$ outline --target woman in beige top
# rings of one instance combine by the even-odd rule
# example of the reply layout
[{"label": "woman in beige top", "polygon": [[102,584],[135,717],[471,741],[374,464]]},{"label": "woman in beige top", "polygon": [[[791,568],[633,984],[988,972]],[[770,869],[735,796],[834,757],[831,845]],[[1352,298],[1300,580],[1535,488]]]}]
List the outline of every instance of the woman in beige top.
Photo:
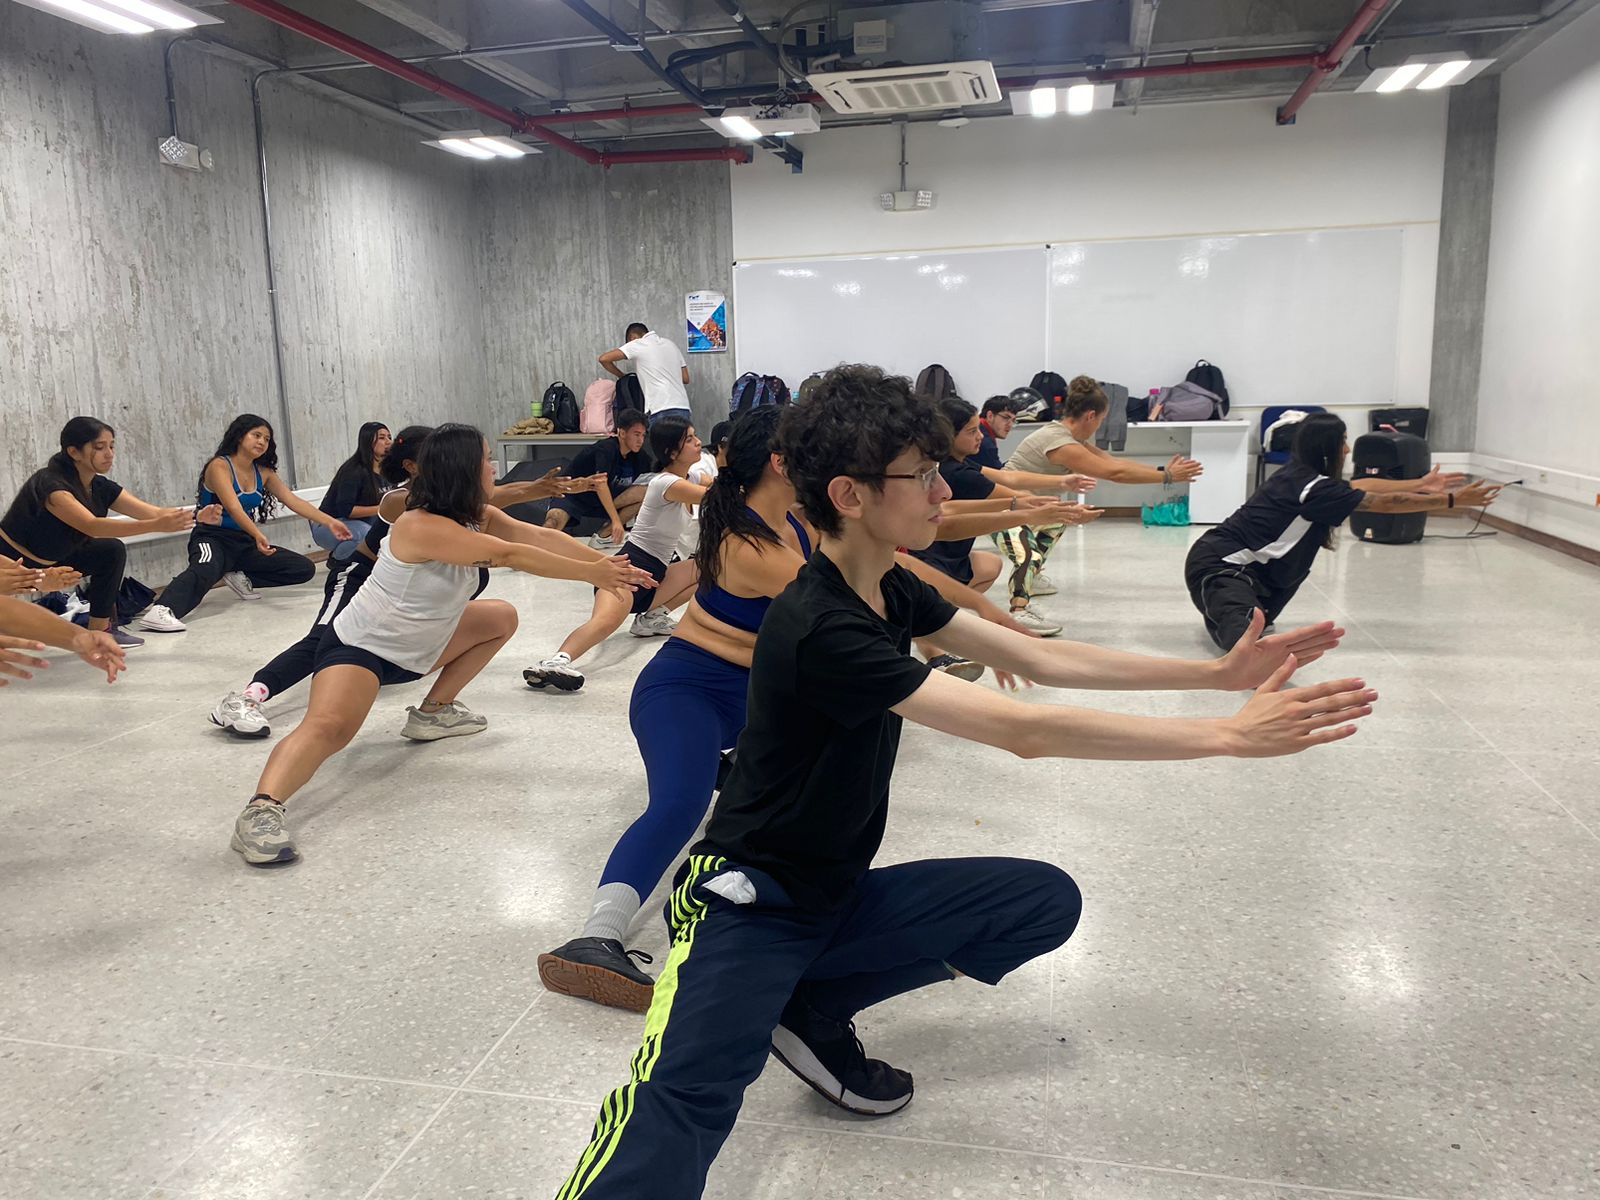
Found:
[{"label": "woman in beige top", "polygon": [[[1112,455],[1093,445],[1093,439],[1109,408],[1107,397],[1094,379],[1081,375],[1071,381],[1061,417],[1027,436],[1006,462],[1006,471],[1056,475],[1079,474],[1106,481],[1131,484],[1188,483],[1202,474],[1201,464],[1179,453],[1159,468]],[[1029,611],[1032,597],[1055,594],[1056,589],[1042,573],[1044,561],[1060,536],[1062,527],[1006,529],[994,535],[996,543],[1013,566],[1010,582],[1012,612]]]}]

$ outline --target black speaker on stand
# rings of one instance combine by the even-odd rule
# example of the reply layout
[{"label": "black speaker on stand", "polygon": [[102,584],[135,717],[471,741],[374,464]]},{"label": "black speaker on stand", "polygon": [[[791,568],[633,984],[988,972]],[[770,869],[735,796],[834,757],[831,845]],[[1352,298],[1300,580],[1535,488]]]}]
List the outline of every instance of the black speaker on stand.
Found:
[{"label": "black speaker on stand", "polygon": [[[1361,435],[1353,445],[1353,478],[1414,479],[1427,474],[1431,467],[1431,453],[1427,443],[1420,437],[1405,433],[1379,431]],[[1357,512],[1349,518],[1351,530],[1360,540],[1388,544],[1404,544],[1420,541],[1424,533],[1427,517],[1426,513],[1375,513]]]}]

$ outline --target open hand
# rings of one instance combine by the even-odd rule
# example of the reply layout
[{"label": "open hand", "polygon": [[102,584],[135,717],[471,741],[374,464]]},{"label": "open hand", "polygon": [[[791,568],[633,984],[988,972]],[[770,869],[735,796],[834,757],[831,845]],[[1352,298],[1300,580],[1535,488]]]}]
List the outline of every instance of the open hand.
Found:
[{"label": "open hand", "polygon": [[48,669],[48,661],[26,652],[44,649],[44,644],[33,640],[0,635],[0,687],[8,686],[11,678],[28,680],[33,677],[31,669]]},{"label": "open hand", "polygon": [[1061,485],[1061,491],[1068,493],[1080,493],[1092,490],[1097,486],[1098,480],[1091,476],[1077,473],[1064,476]]},{"label": "open hand", "polygon": [[1344,739],[1356,733],[1355,721],[1370,714],[1378,694],[1360,679],[1348,678],[1312,686],[1283,690],[1299,662],[1290,654],[1229,722],[1237,736],[1231,752],[1236,757],[1272,757],[1297,753],[1306,749]]},{"label": "open hand", "polygon": [[155,522],[155,529],[159,532],[182,532],[194,527],[196,516],[194,508],[165,508]]},{"label": "open hand", "polygon": [[118,674],[126,668],[125,651],[108,632],[84,630],[73,639],[72,650],[87,664],[105,672],[108,683],[114,683]]},{"label": "open hand", "polygon": [[627,595],[641,588],[654,588],[658,583],[648,572],[636,567],[623,555],[596,560],[589,580],[595,587]]},{"label": "open hand", "polygon": [[1455,506],[1459,508],[1483,508],[1492,504],[1499,494],[1503,485],[1480,481],[1468,485],[1454,492]]},{"label": "open hand", "polygon": [[0,556],[0,595],[10,595],[37,590],[43,590],[41,580],[45,573],[39,569],[26,567],[18,560]]},{"label": "open hand", "polygon": [[1063,505],[1069,511],[1069,515],[1064,523],[1068,525],[1081,525],[1089,523],[1104,515],[1104,509],[1073,503]]},{"label": "open hand", "polygon": [[1462,487],[1467,482],[1467,476],[1463,473],[1444,473],[1436,466],[1417,482],[1415,489],[1419,493],[1432,494],[1448,492]]},{"label": "open hand", "polygon": [[84,577],[81,572],[69,566],[59,565],[40,570],[37,590],[44,592],[64,591],[77,585]]},{"label": "open hand", "polygon": [[1218,686],[1224,690],[1243,690],[1257,687],[1274,673],[1291,654],[1301,666],[1310,663],[1338,645],[1346,631],[1331,620],[1266,637],[1261,636],[1265,623],[1264,613],[1258,607],[1253,613],[1250,625],[1229,653],[1221,661],[1222,681]]},{"label": "open hand", "polygon": [[276,547],[272,545],[264,534],[257,533],[254,538],[254,543],[258,551],[263,555],[270,556],[276,552]]},{"label": "open hand", "polygon": [[1173,456],[1166,465],[1170,479],[1176,483],[1187,483],[1200,476],[1203,472],[1203,467],[1199,462],[1180,453]]},{"label": "open hand", "polygon": [[1016,691],[1020,685],[1031,689],[1035,685],[1031,679],[1016,676],[1009,672],[991,668],[997,685],[1002,691]]},{"label": "open hand", "polygon": [[354,536],[352,532],[345,523],[338,519],[334,519],[329,522],[328,527],[338,541],[352,540]]}]

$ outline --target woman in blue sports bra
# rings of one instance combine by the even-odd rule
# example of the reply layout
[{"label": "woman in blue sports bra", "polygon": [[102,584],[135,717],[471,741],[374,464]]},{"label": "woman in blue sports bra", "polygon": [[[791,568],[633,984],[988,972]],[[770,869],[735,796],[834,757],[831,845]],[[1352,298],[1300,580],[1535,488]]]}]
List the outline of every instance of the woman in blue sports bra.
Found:
[{"label": "woman in blue sports bra", "polygon": [[220,525],[196,526],[189,540],[189,566],[164,588],[160,604],[151,606],[139,619],[139,628],[153,632],[182,632],[186,627],[180,619],[195,608],[220,579],[243,599],[258,599],[253,586],[274,587],[304,583],[313,577],[316,568],[304,555],[272,545],[258,524],[270,518],[279,505],[329,530],[336,539],[347,540],[352,536],[346,525],[298,497],[277,474],[277,449],[270,422],[248,412],[234,419],[202,473],[198,487],[198,507],[220,504],[223,514]]},{"label": "woman in blue sports bra", "polygon": [[790,512],[796,497],[771,451],[782,409],[776,406],[756,409],[735,422],[727,447],[727,462],[706,494],[700,511],[699,582],[696,594],[674,632],[636,680],[629,719],[645,763],[649,795],[646,811],[622,834],[606,865],[582,936],[539,958],[539,973],[547,989],[641,1012],[650,1004],[654,981],[631,962],[623,943],[627,927],[659,880],[672,867],[704,816],[718,782],[721,752],[731,748],[744,727],[749,670],[759,626],[773,599],[791,582],[811,552],[814,534]]}]

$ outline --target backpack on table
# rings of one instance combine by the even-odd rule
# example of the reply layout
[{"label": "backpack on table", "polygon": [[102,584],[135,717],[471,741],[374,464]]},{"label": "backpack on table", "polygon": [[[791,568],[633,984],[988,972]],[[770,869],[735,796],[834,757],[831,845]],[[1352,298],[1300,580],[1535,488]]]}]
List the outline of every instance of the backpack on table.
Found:
[{"label": "backpack on table", "polygon": [[580,410],[575,394],[571,388],[563,382],[557,380],[545,391],[543,415],[553,421],[556,434],[580,432]]},{"label": "backpack on table", "polygon": [[1220,402],[1220,416],[1226,416],[1229,411],[1231,402],[1222,370],[1207,360],[1200,359],[1186,376],[1186,382],[1195,384],[1216,396]]},{"label": "backpack on table", "polygon": [[1187,381],[1161,391],[1159,402],[1160,410],[1154,419],[1161,422],[1196,421],[1219,420],[1224,410],[1220,397],[1197,384]]},{"label": "backpack on table", "polygon": [[614,409],[616,390],[616,381],[611,379],[597,379],[588,386],[584,394],[579,422],[579,431],[599,435],[615,432]]},{"label": "backpack on table", "polygon": [[915,381],[915,391],[936,400],[955,397],[959,394],[948,371],[943,365],[935,363],[924,368]]},{"label": "backpack on table", "polygon": [[781,378],[769,375],[765,376],[752,372],[746,372],[735,381],[730,397],[729,408],[730,419],[762,407],[787,404],[790,398],[789,389]]},{"label": "backpack on table", "polygon": [[1067,381],[1057,372],[1045,370],[1036,373],[1028,386],[1047,401],[1050,415],[1046,419],[1059,418],[1061,407],[1065,402],[1068,390]]}]

